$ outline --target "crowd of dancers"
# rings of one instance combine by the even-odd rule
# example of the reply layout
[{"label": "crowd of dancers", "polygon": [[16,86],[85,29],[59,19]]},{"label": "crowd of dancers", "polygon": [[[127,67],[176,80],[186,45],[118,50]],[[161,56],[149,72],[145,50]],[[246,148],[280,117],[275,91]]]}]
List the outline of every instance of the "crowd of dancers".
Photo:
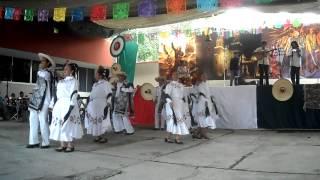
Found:
[{"label": "crowd of dancers", "polygon": [[[134,88],[133,84],[126,81],[126,74],[120,71],[113,74],[110,82],[110,77],[109,70],[99,66],[96,72],[95,77],[96,81],[93,85],[85,112],[84,125],[82,125],[78,101],[78,82],[77,78],[78,68],[77,64],[73,63],[66,63],[63,72],[63,77],[59,81],[55,77],[55,63],[49,55],[39,53],[40,62],[40,69],[37,74],[37,78],[36,87],[33,92],[28,106],[30,127],[28,148],[35,148],[39,147],[43,149],[50,147],[50,140],[59,141],[61,145],[55,149],[58,152],[73,152],[75,149],[74,140],[82,138],[84,134],[84,127],[87,133],[95,137],[94,141],[98,143],[107,143],[106,133],[114,132],[132,135],[135,131],[129,120],[130,113],[133,113],[133,100]],[[172,72],[169,79],[162,77],[155,78],[159,83],[156,95],[155,127],[158,128],[166,129],[167,133],[165,138],[165,142],[170,143],[183,144],[181,136],[192,133],[194,138],[202,138],[209,139],[207,132],[208,128],[215,128],[215,121],[218,119],[217,110],[206,83],[206,75],[197,70],[197,79],[192,88],[186,88],[181,82],[177,72]],[[38,128],[40,128],[42,142],[40,145],[38,134]],[[48,113],[52,111],[52,119],[49,125]]]}]

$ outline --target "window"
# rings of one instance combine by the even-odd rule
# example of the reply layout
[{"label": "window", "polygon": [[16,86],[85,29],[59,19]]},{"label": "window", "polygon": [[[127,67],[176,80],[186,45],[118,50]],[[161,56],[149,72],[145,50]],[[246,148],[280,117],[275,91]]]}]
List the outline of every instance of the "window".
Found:
[{"label": "window", "polygon": [[12,57],[6,56],[0,56],[0,81],[11,81],[11,67],[10,69],[12,62]]},{"label": "window", "polygon": [[39,69],[40,61],[32,61],[32,83],[36,83],[37,77],[37,73]]},{"label": "window", "polygon": [[29,60],[17,58],[13,58],[12,75],[12,81],[17,82],[25,82],[29,83],[30,81],[30,69],[31,61]]},{"label": "window", "polygon": [[86,92],[90,92],[92,88],[93,84],[95,80],[94,79],[94,70],[92,69],[90,69],[79,67],[79,91]]}]

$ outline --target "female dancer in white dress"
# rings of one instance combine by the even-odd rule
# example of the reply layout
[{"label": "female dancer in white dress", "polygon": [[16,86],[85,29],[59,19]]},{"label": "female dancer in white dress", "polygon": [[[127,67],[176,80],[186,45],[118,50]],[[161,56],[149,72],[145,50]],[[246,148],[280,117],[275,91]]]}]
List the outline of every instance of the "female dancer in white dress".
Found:
[{"label": "female dancer in white dress", "polygon": [[106,80],[109,76],[109,70],[105,69],[100,65],[96,73],[95,78],[97,81],[93,86],[91,91],[90,98],[86,111],[85,122],[85,126],[87,130],[87,134],[91,134],[98,137],[93,141],[101,143],[106,143],[107,139],[103,136],[108,130],[112,130],[111,122],[110,119],[112,91],[112,85]]},{"label": "female dancer in white dress", "polygon": [[211,108],[214,106],[212,101],[211,103],[211,97],[208,85],[206,83],[206,79],[207,79],[206,75],[202,72],[200,72],[199,74],[200,80],[199,78],[200,82],[196,87],[197,95],[198,98],[196,106],[196,116],[195,116],[197,120],[199,129],[200,130],[200,134],[202,138],[209,139],[207,135],[208,128],[213,129],[217,128],[216,127],[215,122],[216,121],[218,117],[214,111],[215,108]]},{"label": "female dancer in white dress", "polygon": [[78,93],[78,83],[75,77],[78,69],[78,65],[71,63],[73,64],[66,64],[64,68],[64,74],[65,78],[59,81],[57,87],[57,101],[54,106],[52,116],[52,122],[50,126],[50,139],[61,142],[61,146],[55,150],[59,152],[65,151],[64,152],[74,152],[74,146],[72,142],[75,139],[80,139],[83,135],[83,130],[81,124],[79,108],[77,101]]},{"label": "female dancer in white dress", "polygon": [[180,138],[181,135],[185,135],[189,134],[188,128],[186,125],[185,120],[186,114],[189,112],[186,112],[185,104],[183,100],[185,93],[185,88],[183,84],[179,82],[177,76],[176,72],[172,72],[172,80],[166,87],[165,92],[167,95],[166,102],[166,114],[167,116],[166,119],[168,136],[165,138],[165,142],[172,143],[170,139],[171,134],[175,135],[175,143],[179,144],[183,144],[183,143]]}]

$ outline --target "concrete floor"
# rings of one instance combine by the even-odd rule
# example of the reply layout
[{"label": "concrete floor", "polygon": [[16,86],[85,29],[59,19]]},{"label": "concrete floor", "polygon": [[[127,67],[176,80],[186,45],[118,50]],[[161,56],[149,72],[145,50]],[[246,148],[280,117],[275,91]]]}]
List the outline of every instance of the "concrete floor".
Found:
[{"label": "concrete floor", "polygon": [[[233,179],[242,180],[273,179],[320,180],[320,131],[274,131],[252,130],[215,130],[210,132],[211,140],[193,140],[189,135],[184,138],[185,145],[167,144],[163,142],[164,132],[142,129],[138,129],[135,135],[130,136],[110,134],[108,144],[95,144],[92,137],[88,136],[76,142],[76,151],[72,153],[56,153],[53,148],[47,149],[25,149],[28,137],[28,123],[8,121],[0,121],[0,180],[39,179],[96,179],[125,180],[130,179],[163,180],[189,179],[206,180],[221,179],[226,180]],[[52,143],[53,147],[58,143]]]}]

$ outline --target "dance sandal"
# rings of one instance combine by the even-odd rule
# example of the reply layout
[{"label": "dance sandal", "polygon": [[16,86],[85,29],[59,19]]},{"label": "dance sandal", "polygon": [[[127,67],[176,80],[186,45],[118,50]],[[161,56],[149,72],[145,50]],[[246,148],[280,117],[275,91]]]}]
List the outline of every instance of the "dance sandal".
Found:
[{"label": "dance sandal", "polygon": [[75,148],[73,147],[67,147],[64,151],[65,153],[69,153],[74,151]]},{"label": "dance sandal", "polygon": [[108,141],[109,140],[105,138],[101,138],[99,141],[99,143],[103,144],[101,143],[107,143]]},{"label": "dance sandal", "polygon": [[103,138],[100,137],[98,137],[94,139],[94,142],[101,142],[99,141]]},{"label": "dance sandal", "polygon": [[68,148],[66,147],[58,147],[60,148],[56,148],[55,151],[60,152],[64,151]]},{"label": "dance sandal", "polygon": [[169,138],[165,138],[165,142],[168,143],[172,143],[174,142],[169,139]]},{"label": "dance sandal", "polygon": [[175,142],[177,144],[185,144],[181,141],[176,139]]},{"label": "dance sandal", "polygon": [[28,148],[39,148],[39,145],[41,144],[31,144],[33,145],[29,144],[25,147]]}]

